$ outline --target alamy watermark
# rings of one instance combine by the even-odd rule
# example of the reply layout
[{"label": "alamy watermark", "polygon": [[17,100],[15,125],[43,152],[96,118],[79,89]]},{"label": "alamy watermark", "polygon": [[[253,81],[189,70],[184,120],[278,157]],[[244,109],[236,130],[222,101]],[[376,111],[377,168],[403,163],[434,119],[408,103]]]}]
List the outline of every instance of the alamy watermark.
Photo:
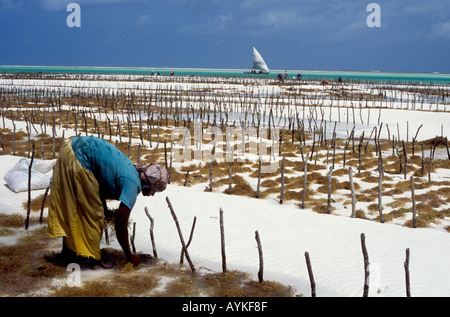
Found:
[{"label": "alamy watermark", "polygon": [[[66,8],[66,12],[72,12],[67,16],[66,23],[69,28],[75,27],[80,28],[81,26],[81,6],[77,3],[69,3]],[[367,16],[366,22],[367,26],[371,28],[375,27],[377,28],[381,27],[381,6],[377,3],[371,3],[367,5],[366,11],[371,13]]]},{"label": "alamy watermark", "polygon": [[70,263],[67,267],[66,271],[71,272],[68,276],[66,280],[66,282],[67,286],[72,287],[81,287],[81,268],[79,264],[75,263]]},{"label": "alamy watermark", "polygon": [[371,12],[368,16],[366,20],[366,22],[367,26],[371,28],[376,27],[378,28],[381,27],[381,8],[379,4],[377,3],[370,3],[367,7],[367,12]]},{"label": "alamy watermark", "polygon": [[186,127],[178,127],[173,129],[171,133],[172,153],[172,157],[173,161],[178,162],[200,161],[207,162],[213,160],[229,162],[245,162],[246,159],[256,161],[261,160],[261,173],[273,173],[277,171],[279,164],[280,129],[260,127],[258,130],[256,127],[239,127],[227,126],[224,131],[216,126],[211,126],[204,130],[201,121],[194,121],[194,136],[191,135],[191,130]]},{"label": "alamy watermark", "polygon": [[75,3],[70,3],[69,5],[68,3],[66,10],[67,12],[71,12],[68,16],[66,20],[66,23],[69,28],[71,28],[75,27],[80,28],[81,26],[81,8],[79,4]]}]

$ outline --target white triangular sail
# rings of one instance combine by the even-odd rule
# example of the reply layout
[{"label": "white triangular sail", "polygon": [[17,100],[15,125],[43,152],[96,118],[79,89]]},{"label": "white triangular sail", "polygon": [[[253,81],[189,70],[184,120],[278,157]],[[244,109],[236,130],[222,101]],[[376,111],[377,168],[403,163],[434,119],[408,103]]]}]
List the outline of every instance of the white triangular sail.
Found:
[{"label": "white triangular sail", "polygon": [[269,69],[264,60],[260,54],[256,49],[254,46],[253,48],[254,62],[253,66],[253,70],[264,73],[269,73]]}]

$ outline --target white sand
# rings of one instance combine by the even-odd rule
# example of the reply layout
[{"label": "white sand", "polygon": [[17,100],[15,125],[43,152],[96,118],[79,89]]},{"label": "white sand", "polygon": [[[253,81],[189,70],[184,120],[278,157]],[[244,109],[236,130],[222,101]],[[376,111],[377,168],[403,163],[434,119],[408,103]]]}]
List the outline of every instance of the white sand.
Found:
[{"label": "white sand", "polygon": [[[394,223],[379,223],[374,221],[350,218],[348,209],[332,215],[318,214],[307,208],[303,210],[289,201],[281,205],[273,198],[259,199],[231,196],[218,192],[204,192],[205,183],[188,188],[169,184],[166,191],[149,198],[139,196],[132,213],[132,221],[137,222],[136,247],[138,252],[152,253],[149,235],[149,221],[144,212],[144,207],[148,207],[150,213],[155,220],[155,236],[158,256],[172,263],[179,262],[181,246],[176,228],[165,199],[170,197],[186,240],[190,230],[193,217],[197,216],[197,223],[189,253],[196,267],[200,270],[221,271],[220,235],[219,226],[219,208],[223,209],[224,213],[227,265],[229,270],[242,270],[253,274],[256,280],[258,268],[258,253],[255,238],[255,230],[260,234],[264,257],[264,279],[275,280],[293,286],[298,294],[310,295],[310,285],[304,254],[307,250],[310,254],[317,290],[317,296],[361,296],[363,292],[364,272],[360,235],[364,232],[371,266],[370,296],[405,296],[405,276],[404,265],[406,247],[411,250],[410,269],[412,296],[449,296],[450,234],[441,228],[449,224],[445,222],[435,228],[413,229]],[[419,125],[423,124],[418,139],[425,139],[440,135],[442,128],[445,136],[450,129],[450,112],[416,111],[397,109],[382,109],[380,121],[391,126],[391,133],[397,134],[397,122],[402,135],[406,139],[406,121],[409,128],[409,140],[413,137]],[[27,199],[26,193],[13,193],[3,184],[0,188],[0,213],[25,213],[22,203]],[[105,87],[117,89],[132,85],[153,85],[149,83],[137,83],[91,82],[87,84],[90,88]],[[0,157],[0,179],[19,158],[7,155]],[[360,127],[369,133],[377,123],[378,111],[374,109],[374,122]],[[442,171],[432,176],[441,179],[450,179],[449,171]],[[354,126],[352,122],[342,124],[341,133],[345,134]],[[29,81],[30,85],[56,86],[49,82]],[[65,87],[79,87],[81,83],[64,82]],[[25,129],[24,123],[15,122],[17,129]],[[333,114],[333,118],[328,127],[332,129],[337,114]],[[0,238],[0,243],[12,243],[6,238]],[[11,120],[6,120],[6,128],[12,128]],[[44,191],[33,191],[34,198]],[[343,122],[346,117],[343,110],[340,115]],[[71,136],[71,131],[66,131],[65,137]],[[442,152],[440,158],[445,158],[446,153]],[[185,84],[183,88],[188,89],[190,84]],[[116,241],[112,246],[119,248]],[[250,88],[241,86],[244,91]],[[0,84],[8,84],[3,80]]]}]

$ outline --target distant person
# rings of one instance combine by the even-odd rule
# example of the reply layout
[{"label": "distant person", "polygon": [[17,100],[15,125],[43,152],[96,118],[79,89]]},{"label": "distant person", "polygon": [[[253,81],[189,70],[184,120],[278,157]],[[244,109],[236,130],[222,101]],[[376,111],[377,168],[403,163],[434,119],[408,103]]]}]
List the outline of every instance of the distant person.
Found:
[{"label": "distant person", "polygon": [[343,80],[341,76],[338,78],[338,82],[340,83],[344,81]]},{"label": "distant person", "polygon": [[302,78],[302,76],[299,72],[297,75],[297,80],[301,80]]},{"label": "distant person", "polygon": [[54,238],[63,236],[63,248],[61,254],[66,262],[75,260],[78,256],[88,258],[92,268],[104,267],[101,262],[100,242],[103,231],[105,214],[107,212],[106,199],[120,200],[119,208],[114,214],[114,221],[117,239],[128,261],[137,266],[140,262],[139,257],[131,252],[129,244],[128,227],[128,221],[132,209],[140,192],[145,196],[152,196],[157,192],[165,190],[168,182],[168,173],[166,169],[158,164],[150,164],[143,166],[133,163],[129,158],[113,145],[104,140],[91,136],[73,137],[61,147],[54,171],[52,180],[48,218],[48,225],[49,235]]},{"label": "distant person", "polygon": [[278,73],[278,78],[280,83],[284,82],[284,78],[282,74],[280,73]]}]

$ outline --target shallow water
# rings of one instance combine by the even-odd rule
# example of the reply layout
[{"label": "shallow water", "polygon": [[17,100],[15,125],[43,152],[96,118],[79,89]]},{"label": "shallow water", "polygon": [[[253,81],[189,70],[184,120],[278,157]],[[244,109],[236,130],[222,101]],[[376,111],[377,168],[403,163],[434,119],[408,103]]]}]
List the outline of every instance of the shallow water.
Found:
[{"label": "shallow water", "polygon": [[222,69],[188,68],[134,67],[76,67],[54,66],[0,66],[0,73],[17,72],[30,72],[35,73],[39,72],[48,73],[85,74],[100,74],[121,75],[119,74],[148,75],[155,74],[158,72],[162,75],[170,75],[173,70],[175,76],[237,77],[276,78],[278,73],[285,74],[285,72],[290,80],[301,73],[302,79],[321,79],[326,78],[330,80],[337,80],[340,76],[345,81],[359,81],[366,82],[370,81],[385,82],[427,83],[438,84],[450,84],[450,74],[436,73],[404,73],[382,72],[333,71],[295,70],[273,70],[268,74],[244,74],[245,69]]}]

